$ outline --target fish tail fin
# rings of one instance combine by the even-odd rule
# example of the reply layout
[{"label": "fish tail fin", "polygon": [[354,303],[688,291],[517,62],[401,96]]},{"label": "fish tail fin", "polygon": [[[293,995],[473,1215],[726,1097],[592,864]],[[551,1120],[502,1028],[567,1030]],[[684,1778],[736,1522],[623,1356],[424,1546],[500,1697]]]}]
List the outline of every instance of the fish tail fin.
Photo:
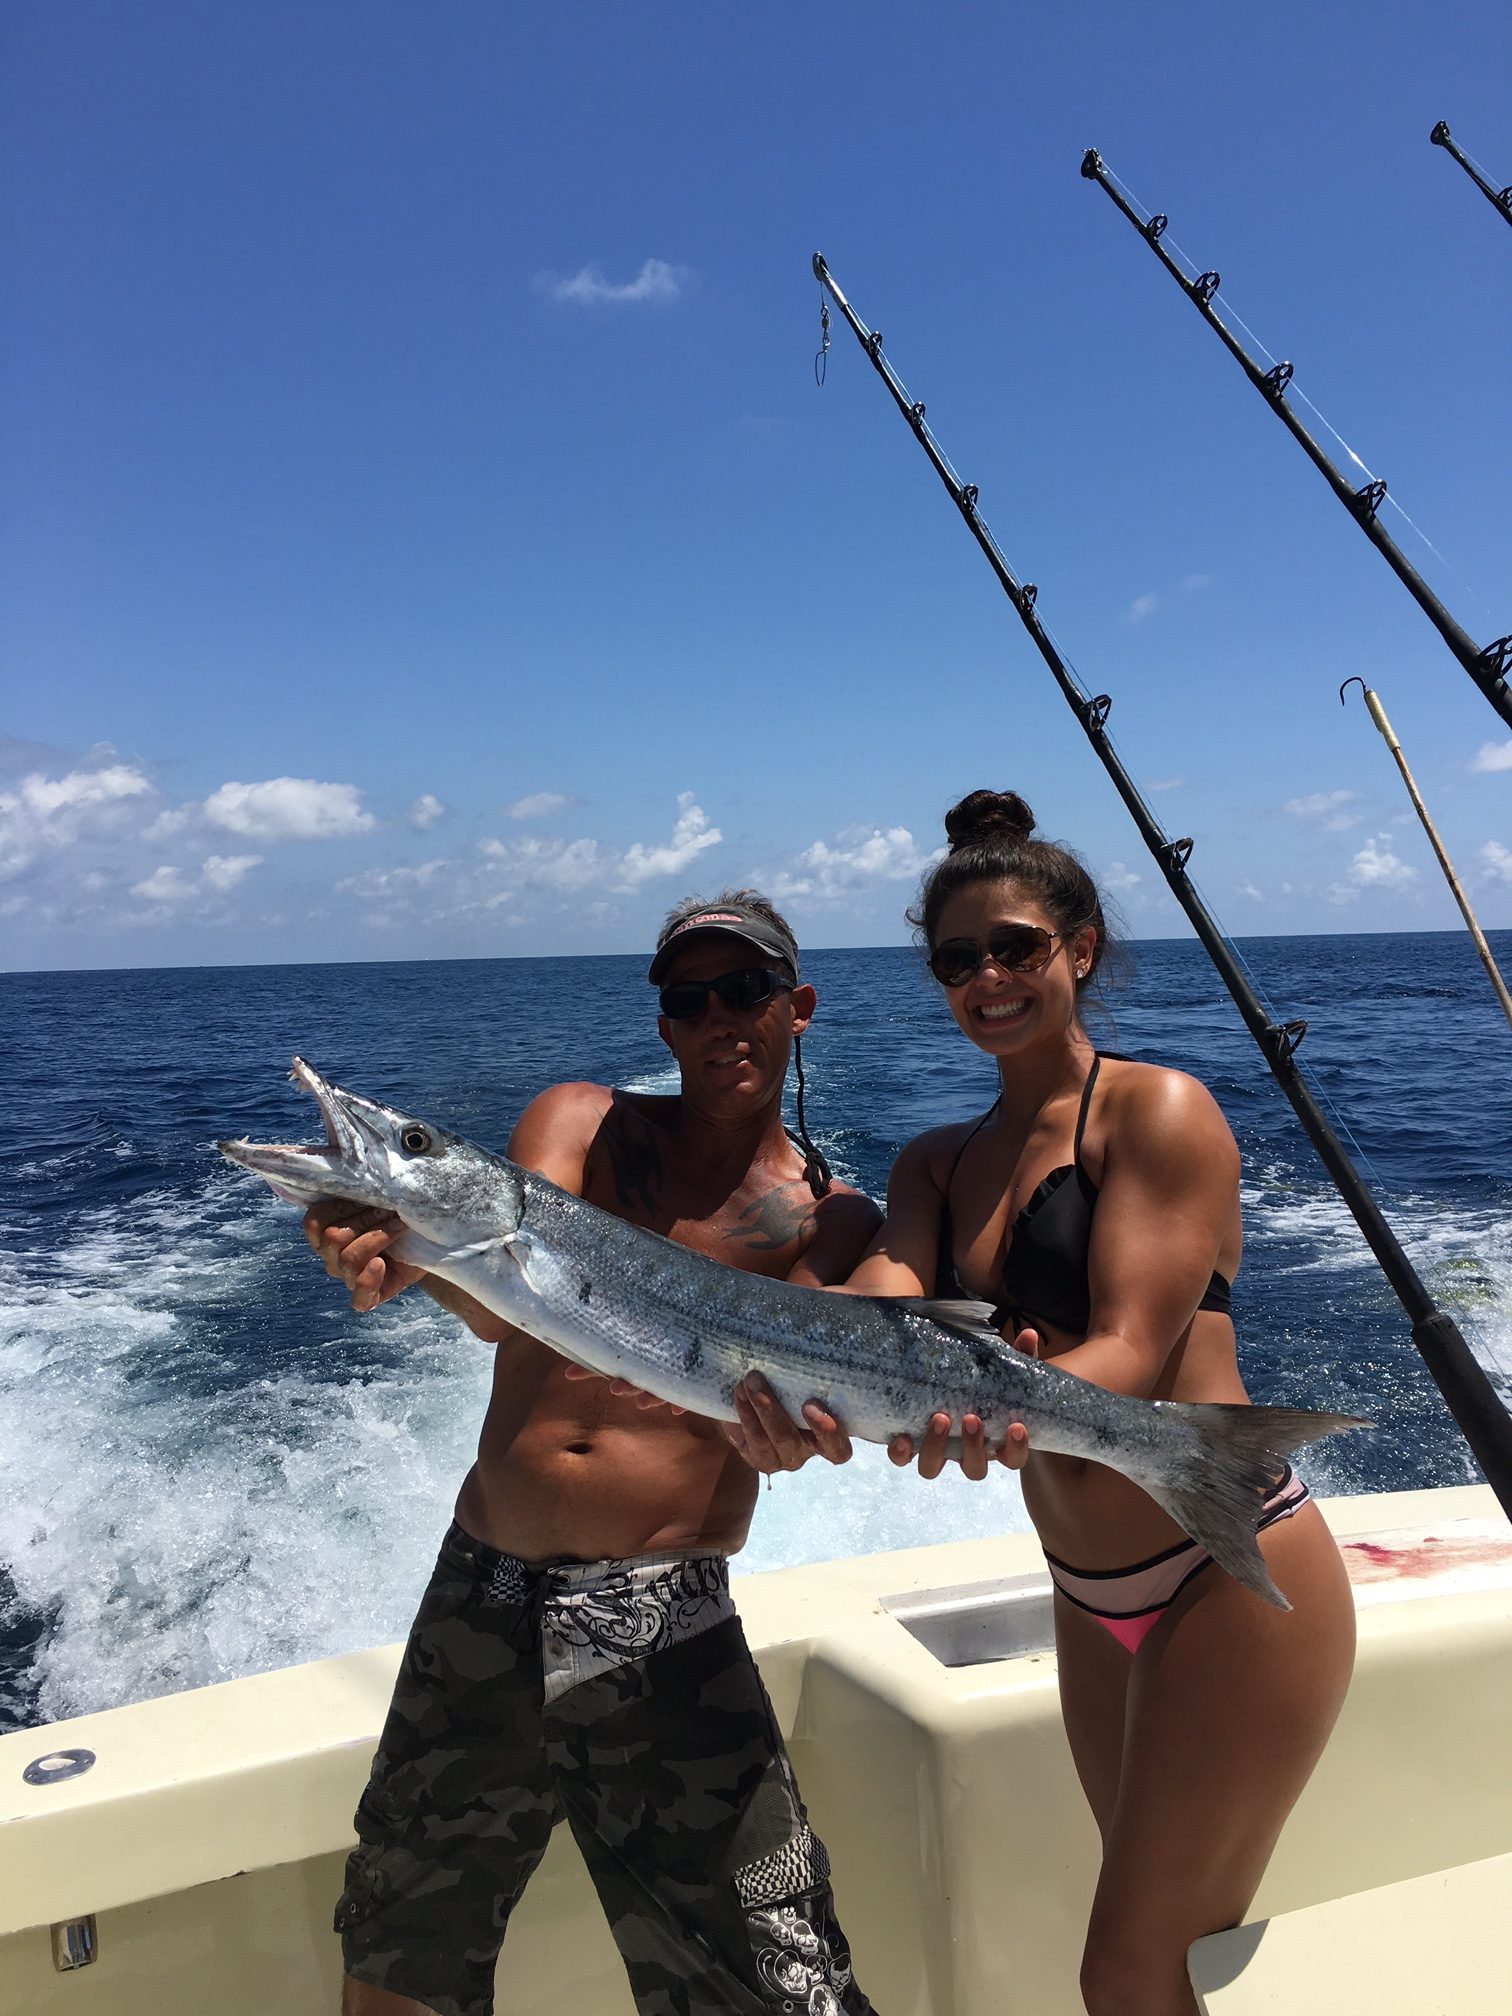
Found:
[{"label": "fish tail fin", "polygon": [[1268,1573],[1255,1536],[1262,1507],[1290,1452],[1316,1439],[1372,1424],[1355,1417],[1318,1411],[1266,1406],[1168,1403],[1161,1411],[1179,1412],[1193,1437],[1177,1478],[1141,1476],[1140,1483],[1153,1499],[1237,1581],[1268,1603],[1283,1610],[1291,1607]]}]

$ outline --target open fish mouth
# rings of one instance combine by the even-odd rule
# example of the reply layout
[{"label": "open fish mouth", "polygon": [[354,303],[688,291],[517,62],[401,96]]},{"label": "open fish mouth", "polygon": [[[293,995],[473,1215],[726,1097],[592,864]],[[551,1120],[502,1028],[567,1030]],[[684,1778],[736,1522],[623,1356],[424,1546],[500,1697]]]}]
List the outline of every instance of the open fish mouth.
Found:
[{"label": "open fish mouth", "polygon": [[362,1194],[360,1182],[369,1155],[387,1148],[396,1117],[387,1109],[329,1084],[297,1054],[292,1060],[290,1078],[314,1095],[326,1130],[326,1142],[314,1145],[255,1143],[245,1140],[221,1140],[216,1145],[228,1158],[268,1180],[278,1192],[296,1202],[322,1196]]}]

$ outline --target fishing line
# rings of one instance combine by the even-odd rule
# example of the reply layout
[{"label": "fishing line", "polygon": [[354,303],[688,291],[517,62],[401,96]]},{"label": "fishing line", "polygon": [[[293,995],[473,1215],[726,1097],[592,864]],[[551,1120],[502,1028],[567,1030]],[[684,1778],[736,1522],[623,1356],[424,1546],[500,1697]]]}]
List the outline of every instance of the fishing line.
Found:
[{"label": "fishing line", "polygon": [[[1350,1151],[1352,1161],[1362,1167],[1373,1191],[1405,1213],[1411,1213],[1412,1199],[1401,1187],[1387,1180],[1308,1059],[1298,1054],[1293,1057],[1293,1067]],[[1281,1026],[1281,1017],[1275,1003],[1197,877],[1186,871],[1186,879],[1273,1026]],[[1438,1299],[1449,1301],[1474,1331],[1479,1349],[1475,1354],[1482,1364],[1488,1356],[1498,1372],[1512,1387],[1512,1365],[1503,1362],[1499,1345],[1485,1333],[1459,1284],[1451,1278]],[[1085,694],[1087,685],[1052,627],[1041,618],[1041,626]],[[1122,764],[1122,754],[1117,737],[1111,729],[1104,729],[1104,739]]]},{"label": "fishing line", "polygon": [[[1386,1182],[1308,1061],[1299,1055],[1294,1068],[1306,1079],[1311,1092],[1353,1152],[1352,1158],[1362,1164],[1373,1188],[1382,1195],[1399,1195],[1394,1186]],[[1276,1006],[1196,876],[1188,869],[1185,876],[1204,909],[1208,912],[1220,937],[1240,968],[1271,1023],[1279,1024],[1281,1018]],[[1041,619],[1044,630],[1085,693],[1086,686],[1052,627]],[[1104,730],[1104,739],[1122,764],[1122,753],[1116,733],[1109,728]]]},{"label": "fishing line", "polygon": [[[1494,614],[1480,593],[1455,564],[1448,560],[1431,538],[1382,483],[1381,503],[1401,519],[1439,564],[1446,578],[1465,591],[1488,618]],[[1286,397],[1305,406],[1353,465],[1359,469],[1369,484],[1383,481],[1299,385],[1294,375],[1287,375]],[[1286,368],[1236,309],[1226,293],[1215,293],[1206,306],[1212,318],[1226,328],[1231,324],[1242,330],[1273,371]],[[1140,215],[1147,235],[1155,215],[1116,174],[1102,162],[1102,174],[1124,195],[1130,208]],[[1203,277],[1197,262],[1184,252],[1163,221],[1159,237],[1161,245],[1168,248],[1185,269],[1189,286]]]},{"label": "fishing line", "polygon": [[1308,1024],[1299,1018],[1281,1023],[1265,1005],[1187,872],[1194,841],[1167,836],[1139,791],[1106,730],[1113,699],[1104,692],[1091,695],[1056,646],[1037,611],[1038,587],[1016,578],[978,511],[978,486],[960,484],[926,422],[923,402],[912,400],[883,351],[881,333],[862,324],[819,253],[814,255],[813,272],[844,317],[947,490],[1112,781],[1148,850],[1210,959],[1412,1324],[1412,1341],[1508,1516],[1512,1516],[1512,1417],[1455,1323],[1432,1299],[1294,1060]]},{"label": "fishing line", "polygon": [[1459,164],[1505,221],[1512,226],[1512,185],[1497,189],[1478,163],[1453,141],[1447,123],[1441,119],[1433,126],[1429,137],[1432,144],[1443,147]]},{"label": "fishing line", "polygon": [[[1308,1059],[1295,1054],[1292,1065],[1351,1152],[1351,1159],[1362,1167],[1374,1192],[1410,1217],[1413,1199],[1400,1186],[1387,1180]],[[1188,869],[1185,877],[1272,1024],[1280,1027],[1281,1017],[1276,1005],[1200,882]],[[1450,1301],[1475,1333],[1482,1364],[1488,1355],[1501,1376],[1512,1386],[1512,1361],[1504,1362],[1500,1347],[1485,1332],[1459,1284],[1452,1279],[1440,1291],[1440,1299]],[[1046,634],[1084,692],[1087,686],[1052,627],[1040,619]],[[1108,728],[1103,736],[1121,764],[1123,756],[1116,735]]]},{"label": "fishing line", "polygon": [[[1338,499],[1410,593],[1484,697],[1508,726],[1512,726],[1512,631],[1480,647],[1429,586],[1380,521],[1381,506],[1389,501],[1387,482],[1376,476],[1354,489],[1303,424],[1289,395],[1293,376],[1291,361],[1284,360],[1263,371],[1213,305],[1221,286],[1221,273],[1211,268],[1190,279],[1164,242],[1169,220],[1163,213],[1140,213],[1145,207],[1113,176],[1095,148],[1089,148],[1081,161],[1082,178],[1097,183],[1208,323],[1268,405],[1302,447]],[[1358,468],[1369,470],[1310,400],[1298,400],[1319,417]],[[1434,553],[1437,548],[1419,532]]]}]

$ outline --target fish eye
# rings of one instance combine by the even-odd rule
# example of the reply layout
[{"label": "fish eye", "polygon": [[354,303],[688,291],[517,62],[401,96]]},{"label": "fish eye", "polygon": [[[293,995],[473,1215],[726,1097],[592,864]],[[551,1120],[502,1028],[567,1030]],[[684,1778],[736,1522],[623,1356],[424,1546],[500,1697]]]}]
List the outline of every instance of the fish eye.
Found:
[{"label": "fish eye", "polygon": [[409,1154],[420,1155],[429,1152],[432,1146],[432,1138],[428,1129],[417,1123],[409,1123],[401,1130],[399,1138],[401,1147]]}]

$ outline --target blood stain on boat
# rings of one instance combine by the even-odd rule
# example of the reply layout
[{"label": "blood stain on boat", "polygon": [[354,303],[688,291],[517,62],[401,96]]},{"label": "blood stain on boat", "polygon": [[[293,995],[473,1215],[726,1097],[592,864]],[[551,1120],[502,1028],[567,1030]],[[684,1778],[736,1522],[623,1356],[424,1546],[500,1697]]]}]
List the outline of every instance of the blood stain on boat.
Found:
[{"label": "blood stain on boat", "polygon": [[1388,1579],[1426,1579],[1463,1569],[1512,1561],[1512,1543],[1504,1536],[1477,1535],[1451,1538],[1426,1533],[1394,1545],[1365,1539],[1342,1541],[1341,1547],[1352,1582],[1373,1583]]}]

